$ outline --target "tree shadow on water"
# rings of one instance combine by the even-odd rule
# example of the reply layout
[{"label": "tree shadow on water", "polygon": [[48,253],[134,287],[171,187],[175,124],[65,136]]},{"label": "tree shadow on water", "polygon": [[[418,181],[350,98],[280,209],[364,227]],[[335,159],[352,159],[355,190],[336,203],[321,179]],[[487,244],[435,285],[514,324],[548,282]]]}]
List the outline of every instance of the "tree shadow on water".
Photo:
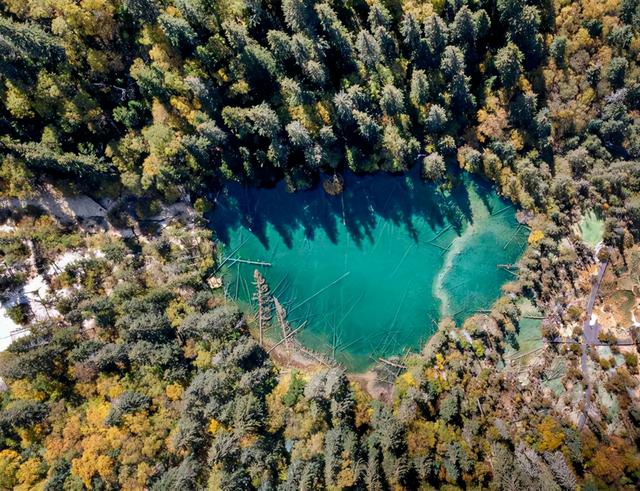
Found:
[{"label": "tree shadow on water", "polygon": [[[404,228],[417,243],[421,232],[429,233],[425,226],[435,232],[449,225],[459,234],[466,223],[472,222],[473,216],[467,184],[463,179],[449,192],[443,192],[436,185],[423,181],[419,175],[419,170],[415,169],[401,176],[384,173],[361,176],[349,173],[344,176],[344,190],[341,195],[329,196],[320,185],[314,189],[292,193],[287,191],[282,181],[273,188],[254,188],[231,181],[214,199],[214,210],[208,214],[210,226],[223,243],[230,244],[232,232],[241,228],[249,231],[258,238],[267,250],[270,246],[267,231],[269,226],[276,230],[288,248],[296,247],[294,236],[296,231],[302,230],[306,239],[312,240],[321,229],[335,245],[342,227],[347,231],[351,240],[360,248],[366,239],[373,245],[376,239],[375,229],[385,221]],[[488,191],[478,188],[481,196]]]}]

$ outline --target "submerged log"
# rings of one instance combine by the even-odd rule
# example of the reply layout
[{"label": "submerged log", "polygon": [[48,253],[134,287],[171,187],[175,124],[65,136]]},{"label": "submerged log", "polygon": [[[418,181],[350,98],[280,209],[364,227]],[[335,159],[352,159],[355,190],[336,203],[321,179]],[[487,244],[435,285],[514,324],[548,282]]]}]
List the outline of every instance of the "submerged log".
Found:
[{"label": "submerged log", "polygon": [[287,312],[285,308],[281,305],[277,298],[274,297],[273,301],[275,306],[276,314],[282,333],[282,342],[284,342],[287,349],[290,350],[289,336],[290,338],[290,326],[286,320]]},{"label": "submerged log", "polygon": [[232,264],[235,263],[241,263],[260,266],[271,267],[272,265],[271,263],[267,262],[252,260],[248,260],[240,258],[230,258],[230,257],[225,259],[225,260],[229,260]]},{"label": "submerged log", "polygon": [[506,249],[516,236],[520,230],[521,229],[521,225],[519,224],[516,228],[508,242],[504,245],[503,250],[507,250]]},{"label": "submerged log", "polygon": [[395,368],[404,369],[408,368],[405,365],[393,362],[384,358],[380,357],[378,359],[379,363],[380,362]]},{"label": "submerged log", "polygon": [[350,272],[346,272],[328,285],[319,290],[315,293],[298,304],[291,308],[290,312],[292,312],[311,300],[325,291],[331,287],[350,274]]},{"label": "submerged log", "polygon": [[537,348],[534,349],[510,358],[510,361],[513,361],[541,350],[544,349],[544,346]]},{"label": "submerged log", "polygon": [[491,216],[495,216],[500,214],[505,211],[513,207],[513,205],[509,205],[497,211],[490,214]]},{"label": "submerged log", "polygon": [[428,241],[428,243],[431,243],[436,240],[453,227],[451,226],[453,225],[449,224]]},{"label": "submerged log", "polygon": [[240,245],[235,248],[227,257],[223,259],[216,269],[212,275],[218,272],[222,267],[232,256],[234,254],[247,242],[249,238],[247,236],[240,244]]},{"label": "submerged log", "polygon": [[295,334],[299,331],[304,328],[307,322],[305,321],[304,323],[297,328],[287,334],[287,336],[279,341],[274,345],[267,351],[267,354],[271,353],[272,351],[283,343],[285,343],[289,344],[289,340],[292,339]]},{"label": "submerged log", "polygon": [[335,359],[328,359],[320,353],[318,353],[303,347],[304,346],[299,346],[298,348],[300,352],[327,367],[339,366]]},{"label": "submerged log", "polygon": [[259,342],[262,347],[263,345],[263,335],[265,326],[272,318],[270,305],[273,301],[271,297],[268,284],[264,278],[257,269],[254,272],[254,283],[256,287],[256,293],[254,294],[254,298],[257,302],[258,306],[257,316],[259,331]]}]

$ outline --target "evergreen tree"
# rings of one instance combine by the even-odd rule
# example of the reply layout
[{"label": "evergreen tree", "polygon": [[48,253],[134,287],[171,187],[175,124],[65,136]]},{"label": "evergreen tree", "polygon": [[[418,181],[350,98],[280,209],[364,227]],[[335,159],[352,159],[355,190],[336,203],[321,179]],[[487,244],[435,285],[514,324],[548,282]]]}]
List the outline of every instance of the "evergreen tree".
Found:
[{"label": "evergreen tree", "polygon": [[412,74],[410,89],[410,98],[413,103],[418,106],[426,104],[429,98],[429,83],[426,74],[423,70],[414,70]]},{"label": "evergreen tree", "polygon": [[299,32],[312,32],[315,30],[317,19],[314,8],[315,1],[295,0],[283,0],[282,5],[282,10],[286,24],[294,31]]},{"label": "evergreen tree", "polygon": [[440,66],[442,56],[448,43],[449,33],[448,29],[444,21],[437,15],[433,13],[425,22],[424,29],[425,39],[429,52],[428,68],[436,68]]},{"label": "evergreen tree", "polygon": [[476,52],[476,48],[475,44],[476,38],[476,27],[473,15],[470,9],[465,4],[456,14],[453,22],[450,26],[450,42],[459,47],[465,55],[466,61],[471,62],[475,58]]},{"label": "evergreen tree", "polygon": [[425,127],[430,134],[438,134],[445,130],[448,120],[445,110],[440,106],[434,103],[430,109],[427,117],[425,121]]},{"label": "evergreen tree", "polygon": [[607,77],[613,89],[618,89],[623,87],[627,69],[628,67],[628,63],[626,59],[621,57],[616,57],[611,60],[608,68]]},{"label": "evergreen tree", "polygon": [[182,51],[186,51],[195,46],[197,39],[196,33],[186,20],[165,14],[161,14],[158,18],[159,24],[170,44],[175,48]]},{"label": "evergreen tree", "polygon": [[522,65],[523,55],[515,44],[509,43],[497,52],[495,59],[495,65],[503,85],[507,88],[512,88],[517,82],[522,70]]},{"label": "evergreen tree", "polygon": [[383,88],[382,95],[380,102],[381,109],[384,114],[388,116],[393,116],[398,114],[404,112],[404,100],[402,92],[390,83]]},{"label": "evergreen tree", "polygon": [[374,68],[376,64],[380,62],[382,54],[380,44],[372,34],[364,30],[358,34],[356,42],[356,47],[358,51],[360,59],[365,66],[370,69]]},{"label": "evergreen tree", "polygon": [[316,10],[322,30],[328,37],[331,47],[337,50],[340,56],[341,68],[351,70],[355,68],[355,56],[352,38],[351,34],[340,20],[334,10],[326,3],[316,4]]}]

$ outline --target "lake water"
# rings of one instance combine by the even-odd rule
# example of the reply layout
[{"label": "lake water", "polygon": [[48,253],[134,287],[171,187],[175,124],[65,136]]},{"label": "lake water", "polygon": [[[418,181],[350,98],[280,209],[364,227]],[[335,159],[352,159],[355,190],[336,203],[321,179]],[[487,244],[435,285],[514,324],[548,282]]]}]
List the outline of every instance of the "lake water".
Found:
[{"label": "lake water", "polygon": [[[330,354],[350,369],[356,371],[364,370],[378,357],[400,354],[407,348],[418,349],[433,333],[440,318],[450,316],[460,322],[480,309],[487,309],[499,297],[501,286],[514,277],[496,265],[515,263],[525,248],[527,230],[517,225],[514,208],[494,192],[488,183],[462,173],[451,193],[421,180],[416,170],[404,175],[379,174],[364,176],[347,174],[344,179],[344,193],[330,197],[321,186],[313,190],[294,193],[287,192],[283,183],[272,189],[253,188],[231,182],[216,197],[216,207],[209,217],[215,235],[224,245],[222,256],[272,263],[270,267],[259,267],[273,293],[288,310],[288,318],[293,328],[307,321],[297,338],[307,347]],[[226,294],[252,308],[253,273],[257,266],[227,260],[223,266]],[[270,334],[277,339],[278,331],[274,326]]]}]

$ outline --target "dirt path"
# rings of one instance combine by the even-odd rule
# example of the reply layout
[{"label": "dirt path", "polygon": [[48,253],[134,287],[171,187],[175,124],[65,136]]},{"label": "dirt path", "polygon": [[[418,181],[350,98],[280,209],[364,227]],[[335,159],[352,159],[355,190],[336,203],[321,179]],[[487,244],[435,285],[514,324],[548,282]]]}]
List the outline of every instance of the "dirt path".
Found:
[{"label": "dirt path", "polygon": [[581,431],[586,421],[591,404],[592,382],[589,372],[587,360],[587,348],[597,343],[600,326],[598,322],[591,322],[593,309],[600,287],[605,272],[608,265],[608,261],[604,261],[599,264],[598,275],[596,281],[592,287],[586,310],[586,318],[583,327],[581,366],[583,378],[587,385],[584,398],[583,408],[583,412],[580,417],[578,427]]}]

